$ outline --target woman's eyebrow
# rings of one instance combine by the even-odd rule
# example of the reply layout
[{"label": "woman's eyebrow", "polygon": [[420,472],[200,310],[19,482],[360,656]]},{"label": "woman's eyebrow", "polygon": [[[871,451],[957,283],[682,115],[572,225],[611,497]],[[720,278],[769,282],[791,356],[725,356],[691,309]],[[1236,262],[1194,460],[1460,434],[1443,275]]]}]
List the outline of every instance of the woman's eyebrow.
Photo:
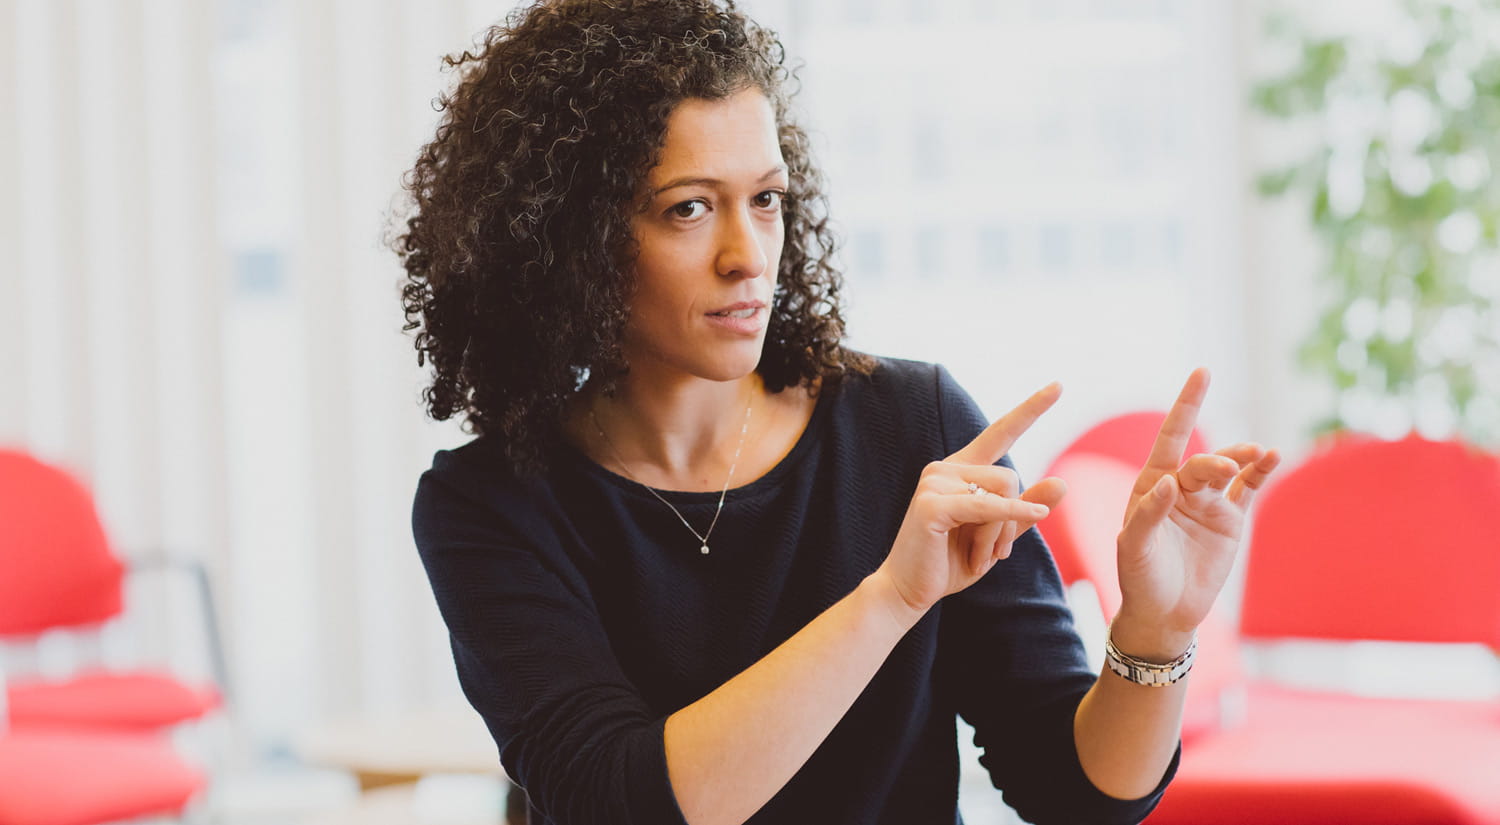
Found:
[{"label": "woman's eyebrow", "polygon": [[[696,176],[689,176],[674,179],[650,192],[649,198],[653,199],[668,190],[684,186],[699,185],[714,187],[722,185],[723,181],[715,178]],[[755,183],[762,183],[780,173],[787,172],[787,167],[783,164],[778,164],[759,178]]]}]

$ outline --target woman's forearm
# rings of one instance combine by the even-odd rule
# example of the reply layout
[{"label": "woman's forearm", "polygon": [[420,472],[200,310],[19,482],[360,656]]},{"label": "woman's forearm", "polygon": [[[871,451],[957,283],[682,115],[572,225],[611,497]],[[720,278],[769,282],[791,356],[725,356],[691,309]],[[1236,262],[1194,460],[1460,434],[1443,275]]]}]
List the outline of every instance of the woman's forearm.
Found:
[{"label": "woman's forearm", "polygon": [[[1185,695],[1190,677],[1165,687],[1142,686],[1129,681],[1105,667],[1099,678],[1081,702],[1075,716],[1074,735],[1080,763],[1089,780],[1103,793],[1121,799],[1139,799],[1157,787],[1176,749],[1180,735]],[[1112,637],[1123,652],[1150,661],[1169,661],[1188,648],[1192,634],[1132,634],[1117,627]]]},{"label": "woman's forearm", "polygon": [[737,825],[750,817],[792,778],[857,699],[899,641],[923,614],[909,607],[885,576],[877,572],[758,662],[696,702],[668,717],[664,736],[669,777],[679,805],[690,825]]}]

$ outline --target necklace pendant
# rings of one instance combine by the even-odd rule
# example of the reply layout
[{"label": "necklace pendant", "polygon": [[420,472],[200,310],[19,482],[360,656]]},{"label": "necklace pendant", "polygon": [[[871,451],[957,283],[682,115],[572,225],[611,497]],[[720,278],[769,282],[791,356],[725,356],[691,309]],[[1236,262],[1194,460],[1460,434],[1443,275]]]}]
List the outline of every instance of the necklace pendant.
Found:
[{"label": "necklace pendant", "polygon": [[608,446],[626,477],[643,487],[669,509],[694,536],[700,540],[700,555],[710,555],[710,549],[707,540],[711,535],[722,511],[729,487],[743,447],[754,399],[747,405],[738,443],[725,480],[714,516],[706,531],[700,535],[677,508],[654,488],[641,482],[630,473],[628,466],[620,455],[618,450],[602,428],[594,411],[590,408],[589,413],[600,436]]}]

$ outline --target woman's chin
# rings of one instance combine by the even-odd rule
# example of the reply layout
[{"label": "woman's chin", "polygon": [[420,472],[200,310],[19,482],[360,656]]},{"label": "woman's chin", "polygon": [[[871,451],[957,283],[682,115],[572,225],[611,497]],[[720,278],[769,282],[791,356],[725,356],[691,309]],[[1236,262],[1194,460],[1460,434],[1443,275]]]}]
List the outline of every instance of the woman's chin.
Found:
[{"label": "woman's chin", "polygon": [[660,371],[691,375],[701,379],[719,382],[729,382],[743,379],[755,372],[760,364],[764,342],[763,336],[754,339],[727,344],[723,342],[706,342],[694,348],[667,352],[663,351],[634,353],[627,351],[626,356],[631,366],[631,372],[639,375]]},{"label": "woman's chin", "polygon": [[751,359],[738,359],[717,364],[697,374],[707,379],[722,382],[731,382],[741,380],[749,376],[755,372],[759,364],[759,357]]}]

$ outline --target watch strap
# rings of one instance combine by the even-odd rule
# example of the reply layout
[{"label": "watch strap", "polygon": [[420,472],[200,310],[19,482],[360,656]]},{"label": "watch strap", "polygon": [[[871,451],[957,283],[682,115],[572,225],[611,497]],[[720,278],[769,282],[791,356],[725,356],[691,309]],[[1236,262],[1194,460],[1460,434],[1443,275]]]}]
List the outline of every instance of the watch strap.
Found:
[{"label": "watch strap", "polygon": [[1195,634],[1186,651],[1177,658],[1165,663],[1155,663],[1132,657],[1119,651],[1110,637],[1106,637],[1106,663],[1110,670],[1125,679],[1136,684],[1153,687],[1164,687],[1174,684],[1187,675],[1193,663],[1197,647],[1197,638]]}]

